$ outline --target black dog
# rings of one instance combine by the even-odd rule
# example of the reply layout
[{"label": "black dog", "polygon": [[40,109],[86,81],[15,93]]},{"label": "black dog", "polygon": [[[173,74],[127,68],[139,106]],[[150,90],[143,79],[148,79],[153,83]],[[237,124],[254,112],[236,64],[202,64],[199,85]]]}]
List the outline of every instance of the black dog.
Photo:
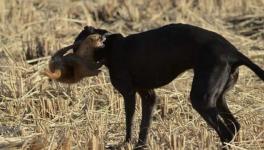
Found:
[{"label": "black dog", "polygon": [[[142,118],[138,143],[137,146],[145,146],[149,127],[151,122],[151,118],[156,99],[154,89],[169,83],[181,73],[189,69],[194,69],[194,77],[190,97],[193,108],[204,118],[207,123],[215,129],[219,136],[222,143],[231,141],[234,137],[235,133],[239,131],[240,125],[230,111],[224,97],[226,92],[236,83],[238,76],[238,66],[243,65],[248,67],[258,75],[264,81],[264,71],[236,49],[233,45],[220,35],[216,33],[194,26],[183,24],[170,24],[160,28],[124,37],[120,34],[116,34],[108,35],[103,49],[96,49],[94,59],[103,63],[109,70],[111,81],[113,85],[124,97],[126,118],[126,135],[125,142],[131,141],[131,129],[133,117],[135,109],[135,95],[137,91],[142,99]],[[87,27],[76,37],[75,42],[84,40],[91,33],[108,34],[108,31],[91,27]]]}]

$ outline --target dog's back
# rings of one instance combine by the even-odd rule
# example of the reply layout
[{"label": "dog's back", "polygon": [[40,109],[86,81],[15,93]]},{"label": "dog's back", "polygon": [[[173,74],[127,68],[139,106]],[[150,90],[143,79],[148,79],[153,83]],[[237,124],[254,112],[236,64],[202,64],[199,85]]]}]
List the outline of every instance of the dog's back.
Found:
[{"label": "dog's back", "polygon": [[[112,46],[113,51],[110,53],[109,62],[118,68],[124,68],[129,70],[135,85],[142,88],[157,87],[167,84],[172,80],[177,77],[177,75],[188,69],[194,68],[198,60],[205,57],[209,54],[213,56],[212,52],[216,54],[212,61],[219,59],[218,54],[222,53],[227,54],[237,50],[229,43],[226,43],[224,38],[216,33],[194,26],[182,24],[171,24],[160,28],[144,32],[131,35],[112,42],[113,48]],[[216,46],[221,47],[221,48],[214,49],[210,48]]]}]

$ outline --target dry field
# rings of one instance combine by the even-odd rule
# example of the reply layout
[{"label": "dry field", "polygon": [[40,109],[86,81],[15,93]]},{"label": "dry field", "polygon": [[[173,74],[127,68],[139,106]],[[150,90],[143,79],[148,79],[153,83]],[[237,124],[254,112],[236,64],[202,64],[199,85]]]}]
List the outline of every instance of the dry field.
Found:
[{"label": "dry field", "polygon": [[[106,69],[97,77],[87,78],[75,85],[62,84],[48,80],[39,74],[41,70],[47,67],[48,57],[57,49],[71,43],[85,25],[91,25],[126,35],[147,30],[170,23],[188,23],[218,32],[229,40],[246,55],[264,69],[264,0],[146,0],[44,0],[0,0],[0,145],[0,149],[29,149],[33,150],[42,149],[52,150],[89,149],[99,150],[111,145],[118,145],[124,140],[125,128],[124,110],[122,97],[114,90],[109,81],[109,75]],[[148,145],[151,150],[168,149],[186,150],[193,149],[199,150],[206,149],[210,150],[219,149],[219,140],[215,133],[191,107],[188,99],[193,73],[190,71],[183,74],[170,84],[156,90],[160,98],[160,101],[154,115],[153,123],[149,135]],[[242,127],[234,142],[230,144],[232,149],[243,150],[264,149],[264,83],[253,73],[245,67],[240,67],[240,78],[234,89],[227,96],[230,108],[240,122]],[[133,136],[135,142],[138,132],[141,108],[137,105]],[[131,149],[132,144],[128,144],[121,149]]]}]

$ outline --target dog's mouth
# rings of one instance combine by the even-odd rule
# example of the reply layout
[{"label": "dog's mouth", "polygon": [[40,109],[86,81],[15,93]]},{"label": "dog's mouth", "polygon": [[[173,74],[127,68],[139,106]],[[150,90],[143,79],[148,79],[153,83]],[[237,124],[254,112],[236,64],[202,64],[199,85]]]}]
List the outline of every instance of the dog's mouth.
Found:
[{"label": "dog's mouth", "polygon": [[104,35],[102,36],[101,37],[101,41],[104,43],[106,40],[106,36]]},{"label": "dog's mouth", "polygon": [[100,48],[104,48],[105,47],[105,43],[106,39],[107,39],[105,35],[101,35],[103,36],[100,36],[100,41],[98,41],[97,47]]}]

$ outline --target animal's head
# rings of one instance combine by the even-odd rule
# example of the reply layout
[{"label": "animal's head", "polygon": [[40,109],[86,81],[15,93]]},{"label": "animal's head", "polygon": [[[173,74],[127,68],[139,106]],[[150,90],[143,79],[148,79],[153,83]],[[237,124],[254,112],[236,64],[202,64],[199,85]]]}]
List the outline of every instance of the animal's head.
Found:
[{"label": "animal's head", "polygon": [[83,41],[82,43],[81,41],[81,46],[84,45],[88,48],[92,49],[91,50],[95,48],[103,48],[104,46],[104,42],[106,39],[104,35],[96,34],[92,34],[90,35],[84,40]]},{"label": "animal's head", "polygon": [[94,71],[95,71],[101,67],[103,65],[101,61],[96,61],[94,55],[95,51],[97,51],[102,48],[104,48],[104,42],[106,38],[102,35],[98,34],[91,34],[82,41],[81,40],[79,47],[78,45],[78,49],[73,53],[77,56],[82,58],[86,64],[89,70]]},{"label": "animal's head", "polygon": [[[103,37],[104,37],[110,34],[111,33],[106,30],[102,29],[98,29],[91,26],[85,26],[84,28],[75,39],[74,44],[75,45],[82,42],[83,41],[90,35],[96,34],[97,36],[99,35]],[[79,46],[78,45],[74,47],[73,50],[74,52],[78,50]]]}]

